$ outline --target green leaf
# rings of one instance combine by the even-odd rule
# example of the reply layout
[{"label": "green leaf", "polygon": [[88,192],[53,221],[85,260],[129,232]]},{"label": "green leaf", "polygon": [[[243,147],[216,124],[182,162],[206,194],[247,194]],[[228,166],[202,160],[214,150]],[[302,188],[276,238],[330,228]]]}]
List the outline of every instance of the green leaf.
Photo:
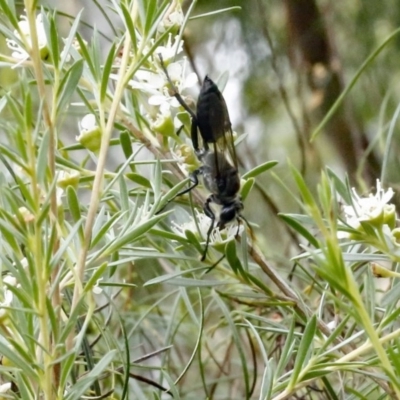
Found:
[{"label": "green leaf", "polygon": [[70,29],[68,36],[65,41],[65,46],[64,44],[63,52],[60,63],[60,69],[62,69],[69,55],[69,53],[75,39],[75,35],[79,26],[81,17],[83,10],[83,8],[73,19],[73,23]]},{"label": "green leaf", "polygon": [[94,73],[93,77],[97,85],[100,85],[100,80],[102,73],[101,69],[102,61],[102,52],[101,50],[102,46],[100,42],[98,27],[94,24],[93,33],[91,39],[89,50],[90,56],[93,63]]},{"label": "green leaf", "polygon": [[153,170],[151,186],[152,186],[155,199],[159,199],[161,190],[162,182],[162,167],[160,162],[157,158],[156,164],[154,166],[154,170]]},{"label": "green leaf", "polygon": [[[24,117],[23,113],[22,112],[22,107],[13,97],[6,94],[7,100],[8,98],[7,104],[9,107],[12,113],[15,118],[15,123],[19,125],[20,126],[28,126],[26,127],[30,129],[33,127],[30,125],[25,125],[30,122],[27,120],[27,116]],[[31,109],[29,109],[28,113],[31,113]],[[26,151],[21,153],[26,155]],[[19,151],[23,148],[20,146]],[[24,89],[21,90],[27,91],[28,90]],[[17,132],[20,134],[21,136],[21,132]],[[26,107],[27,109],[27,105],[26,103]],[[25,109],[24,114],[26,111]],[[26,159],[26,157],[23,158]]]},{"label": "green leaf", "polygon": [[110,73],[112,69],[113,64],[115,57],[115,43],[113,43],[110,49],[104,66],[103,71],[101,82],[100,93],[100,99],[102,103],[105,99],[107,94],[107,90],[109,79]]},{"label": "green leaf", "polygon": [[[129,133],[126,130],[121,132],[119,138],[121,147],[126,159],[130,159],[133,153],[131,137]],[[132,172],[135,172],[135,168],[133,164],[128,165],[130,166]]]},{"label": "green leaf", "polygon": [[126,181],[122,175],[120,175],[119,184],[119,195],[120,195],[119,199],[121,203],[121,211],[128,211],[130,207],[128,190],[127,187]]},{"label": "green leaf", "polygon": [[278,164],[278,161],[268,161],[254,168],[246,173],[242,176],[243,179],[254,178],[262,173],[267,171],[272,168]]},{"label": "green leaf", "polygon": [[327,168],[327,173],[329,177],[333,182],[336,190],[346,203],[347,204],[352,204],[352,198],[351,194],[349,190],[349,186],[345,183],[341,181],[339,177],[334,173],[335,172],[328,167]]},{"label": "green leaf", "polygon": [[80,79],[82,75],[84,64],[83,60],[78,60],[72,65],[63,78],[60,85],[57,95],[57,109],[58,113],[65,113],[65,107],[69,104],[71,96],[74,94],[77,87]]},{"label": "green leaf", "polygon": [[[91,242],[91,248],[93,248],[98,245],[100,241],[104,238],[105,234],[110,230],[112,226],[118,222],[121,219],[127,215],[127,213],[125,212],[119,212],[115,213],[112,217],[105,221],[104,220],[104,209],[102,209],[99,213],[96,220],[95,225],[95,226],[100,225],[101,227],[97,233],[97,234],[93,236],[93,238]],[[94,228],[92,232],[97,232]]]},{"label": "green leaf", "polygon": [[309,231],[292,216],[288,214],[278,214],[279,218],[280,218],[285,221],[288,225],[301,235],[312,245],[316,248],[320,248],[318,240],[314,237],[312,233]]},{"label": "green leaf", "polygon": [[130,14],[128,9],[124,2],[120,2],[120,8],[122,12],[123,16],[124,17],[120,19],[124,21],[127,30],[131,38],[131,41],[135,50],[136,50],[136,44],[137,42],[135,28]]},{"label": "green leaf", "polygon": [[285,343],[284,345],[276,367],[274,373],[274,380],[278,380],[284,372],[285,368],[287,367],[289,363],[292,359],[296,342],[294,336],[296,325],[296,315],[294,314],[291,319],[291,323],[288,331],[287,331]]},{"label": "green leaf", "polygon": [[28,132],[32,130],[33,125],[32,118],[32,101],[30,93],[30,91],[27,91],[25,95],[24,113],[25,121],[25,128]]},{"label": "green leaf", "polygon": [[106,368],[107,368],[114,358],[117,350],[111,350],[102,357],[98,362],[92,370],[86,374],[84,374],[82,378],[78,380],[78,382],[69,389],[67,396],[66,394],[65,400],[76,400],[81,399],[84,394],[88,388],[92,385],[95,380],[99,379],[99,375],[101,375]]},{"label": "green leaf", "polygon": [[298,379],[302,371],[308,362],[311,356],[313,349],[313,341],[315,336],[317,324],[316,316],[314,314],[310,319],[307,324],[301,341],[299,345],[295,362],[290,381],[288,385],[288,389],[293,389],[296,385],[298,383]]},{"label": "green leaf", "polygon": [[185,235],[189,243],[194,246],[197,251],[201,254],[203,254],[203,249],[199,240],[195,233],[189,230],[185,230]]},{"label": "green leaf", "polygon": [[102,277],[108,265],[107,261],[106,263],[101,264],[94,272],[87,282],[84,288],[84,293],[91,291],[93,287],[97,284],[98,280]]},{"label": "green leaf", "polygon": [[[78,223],[82,218],[80,210],[80,205],[79,200],[77,194],[75,190],[72,186],[68,186],[66,191],[69,210],[71,214],[72,218],[75,223]],[[78,231],[79,237],[82,244],[84,240],[84,234],[83,230],[82,225],[81,225]]]},{"label": "green leaf", "polygon": [[45,131],[47,132],[43,135],[40,145],[37,161],[37,175],[38,183],[42,184],[45,183],[47,169],[48,167],[48,157],[49,145],[50,135],[49,131]]},{"label": "green leaf", "polygon": [[174,381],[165,369],[163,369],[162,372],[162,374],[168,384],[169,388],[170,393],[171,391],[171,396],[172,398],[177,400],[181,400],[181,398]]},{"label": "green leaf", "polygon": [[161,212],[168,204],[170,201],[174,200],[178,193],[182,191],[185,186],[190,182],[189,178],[186,179],[180,182],[168,191],[162,198],[161,206],[159,211],[157,212]]},{"label": "green leaf", "polygon": [[273,386],[273,379],[274,363],[272,358],[271,360],[269,360],[264,369],[264,371],[261,382],[260,397],[260,399],[264,400],[268,400],[271,399],[272,392]]},{"label": "green leaf", "polygon": [[154,228],[149,232],[153,235],[154,235],[158,236],[169,241],[176,241],[184,245],[188,245],[188,241],[186,237],[183,237],[178,234],[168,231],[155,228]]},{"label": "green leaf", "polygon": [[248,360],[247,356],[244,351],[243,342],[238,331],[235,323],[229,310],[226,305],[222,300],[220,296],[214,291],[212,291],[212,296],[221,310],[226,321],[229,327],[230,334],[231,334],[236,347],[238,351],[241,365],[243,374],[244,388],[246,395],[250,392],[249,374],[248,367]]},{"label": "green leaf", "polygon": [[239,259],[237,256],[236,249],[236,244],[234,240],[230,240],[226,245],[225,248],[225,252],[227,260],[229,264],[233,271],[237,274],[239,270],[243,270],[243,268]]},{"label": "green leaf", "polygon": [[13,341],[8,342],[3,336],[0,336],[0,353],[2,356],[7,358],[10,364],[22,370],[25,375],[34,380],[38,380],[39,378],[37,374],[33,368],[32,361],[31,357],[26,351],[21,348],[17,342]]},{"label": "green leaf", "polygon": [[159,276],[155,278],[149,280],[142,285],[144,286],[149,286],[166,282],[177,277],[179,277],[183,275],[201,271],[208,268],[207,266],[201,266],[203,267],[199,267],[177,272],[175,273],[167,274]]},{"label": "green leaf", "polygon": [[312,194],[311,193],[308,186],[304,180],[303,176],[292,166],[291,168],[294,178],[306,205],[311,208],[315,208],[316,206],[315,201]]},{"label": "green leaf", "polygon": [[234,11],[238,11],[238,12],[242,11],[242,7],[238,6],[231,6],[233,7],[229,7],[205,13],[200,14],[193,16],[189,17],[190,21],[197,19],[206,18],[210,18],[208,17],[218,15],[220,14],[229,12]]},{"label": "green leaf", "polygon": [[[11,9],[5,0],[0,0],[0,3],[1,9],[4,13],[6,17],[6,20],[11,23],[14,29],[18,30],[18,19],[14,16],[16,15],[15,10],[15,8]],[[6,35],[6,37],[12,37],[10,36]],[[13,4],[15,3],[10,3]]]},{"label": "green leaf", "polygon": [[50,321],[52,334],[54,338],[55,342],[58,342],[59,324],[58,318],[57,318],[55,313],[55,309],[51,302],[51,301],[47,296],[46,298],[46,305],[49,321]]},{"label": "green leaf", "polygon": [[145,15],[144,32],[145,34],[149,33],[150,30],[153,24],[153,21],[156,13],[157,7],[157,0],[146,0],[145,3],[147,7],[146,8]]},{"label": "green leaf", "polygon": [[137,240],[143,235],[147,232],[167,215],[166,213],[155,216],[128,231],[125,235],[117,239],[111,243],[109,247],[104,250],[103,257],[111,254],[118,250],[128,243],[132,243]]},{"label": "green leaf", "polygon": [[133,172],[129,172],[125,174],[126,178],[138,184],[139,185],[149,189],[151,189],[151,184],[149,180],[142,175]]},{"label": "green leaf", "polygon": [[54,255],[51,261],[51,265],[50,266],[52,270],[59,262],[61,262],[62,257],[64,257],[65,253],[71,244],[71,243],[74,239],[83,221],[81,220],[80,220],[72,227],[68,235],[62,242],[56,253]]},{"label": "green leaf", "polygon": [[71,377],[73,369],[75,366],[76,358],[76,354],[74,351],[70,351],[66,356],[63,361],[61,370],[60,381],[60,385],[61,387],[65,387]]},{"label": "green leaf", "polygon": [[93,78],[95,79],[97,75],[96,74],[96,69],[93,63],[92,58],[89,53],[89,51],[86,43],[79,33],[76,33],[76,39],[77,39],[79,43],[79,47],[83,57],[86,62],[87,66],[88,66]]},{"label": "green leaf", "polygon": [[213,280],[197,279],[178,277],[174,277],[165,282],[171,285],[183,287],[199,287],[197,288],[206,287],[214,287],[218,286],[229,285],[233,283],[232,281],[225,280],[225,281],[218,279],[220,280]]},{"label": "green leaf", "polygon": [[249,178],[243,185],[240,192],[242,199],[242,201],[246,201],[245,200],[252,189],[255,183],[255,179],[253,178]]},{"label": "green leaf", "polygon": [[[48,20],[49,26],[49,39],[50,47],[51,59],[53,63],[55,69],[58,70],[60,61],[60,53],[57,30],[54,16],[50,16]],[[41,15],[46,15],[45,13]],[[46,18],[44,18],[45,22]]]}]

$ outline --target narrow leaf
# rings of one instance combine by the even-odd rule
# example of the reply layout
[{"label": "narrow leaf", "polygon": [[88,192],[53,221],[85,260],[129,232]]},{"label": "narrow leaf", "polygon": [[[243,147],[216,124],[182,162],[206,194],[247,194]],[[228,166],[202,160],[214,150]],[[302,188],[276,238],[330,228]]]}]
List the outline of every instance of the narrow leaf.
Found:
[{"label": "narrow leaf", "polygon": [[83,60],[79,60],[73,64],[68,71],[61,82],[59,90],[57,94],[58,100],[57,105],[57,109],[59,113],[65,112],[65,108],[70,101],[71,96],[74,94],[80,79],[82,75],[84,64]]},{"label": "narrow leaf", "polygon": [[278,161],[268,161],[254,168],[243,175],[243,179],[254,178],[262,173],[267,171],[272,168],[278,164]]},{"label": "narrow leaf", "polygon": [[314,314],[308,322],[303,335],[301,342],[300,342],[295,363],[289,385],[287,386],[290,388],[294,388],[298,381],[299,376],[302,370],[306,365],[309,360],[313,347],[312,344],[315,336],[316,330],[316,317]]}]

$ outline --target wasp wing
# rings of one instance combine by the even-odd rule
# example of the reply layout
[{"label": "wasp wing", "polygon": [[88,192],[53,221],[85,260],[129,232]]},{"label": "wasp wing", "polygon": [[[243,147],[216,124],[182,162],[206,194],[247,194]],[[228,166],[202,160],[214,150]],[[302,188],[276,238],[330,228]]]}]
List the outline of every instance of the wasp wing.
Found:
[{"label": "wasp wing", "polygon": [[224,129],[224,133],[221,137],[216,143],[215,150],[219,151],[225,154],[228,159],[237,170],[238,166],[238,163],[235,146],[232,128],[228,112],[226,105],[224,100],[224,122],[225,120]]},{"label": "wasp wing", "polygon": [[236,169],[237,167],[237,160],[233,137],[232,129],[229,115],[225,100],[222,94],[215,83],[207,76],[204,80],[197,104],[197,120],[198,126],[202,139],[205,151],[209,150],[207,145],[211,144],[215,154],[215,163],[218,169],[218,159],[217,152],[223,154]]}]

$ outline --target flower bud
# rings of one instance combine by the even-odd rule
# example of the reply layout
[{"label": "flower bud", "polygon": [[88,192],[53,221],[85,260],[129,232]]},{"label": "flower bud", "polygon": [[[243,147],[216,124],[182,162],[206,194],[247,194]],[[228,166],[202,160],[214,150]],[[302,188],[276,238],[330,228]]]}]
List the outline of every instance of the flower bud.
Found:
[{"label": "flower bud", "polygon": [[151,128],[156,132],[159,133],[164,136],[175,136],[175,129],[172,117],[170,112],[168,111],[169,112],[158,113],[156,118],[154,122],[151,124]]},{"label": "flower bud", "polygon": [[96,153],[100,149],[102,133],[100,128],[97,124],[96,119],[94,114],[86,114],[82,119],[80,125],[80,135],[76,139],[82,146],[91,151]]},{"label": "flower bud", "polygon": [[58,176],[57,182],[57,186],[60,188],[65,190],[68,186],[73,186],[71,187],[77,188],[78,187],[79,179],[80,175],[78,171],[73,171],[69,172],[65,171],[61,171]]}]

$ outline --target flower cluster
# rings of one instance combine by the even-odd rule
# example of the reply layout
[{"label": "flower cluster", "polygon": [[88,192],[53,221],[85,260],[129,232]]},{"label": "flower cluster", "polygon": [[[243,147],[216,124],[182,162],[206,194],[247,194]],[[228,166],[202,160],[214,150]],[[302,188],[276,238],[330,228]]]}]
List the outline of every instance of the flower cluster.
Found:
[{"label": "flower cluster", "polygon": [[[187,73],[187,62],[186,58],[176,61],[173,59],[183,51],[183,42],[179,36],[169,33],[167,36],[166,42],[154,49],[157,37],[147,41],[145,45],[138,43],[138,48],[143,48],[143,54],[148,53],[147,62],[137,71],[129,82],[129,87],[137,92],[144,100],[141,105],[141,113],[149,122],[151,130],[164,136],[175,136],[177,130],[182,124],[177,117],[179,111],[180,105],[176,98],[170,93],[170,86],[165,73],[162,63],[163,63],[177,91],[181,94],[182,98],[186,100],[184,92],[194,86],[197,82],[197,76],[193,73]],[[180,5],[177,3],[174,9],[169,10],[160,24],[158,33],[161,34],[168,28],[175,27],[179,28],[183,22],[184,18]],[[118,79],[118,74],[110,74],[111,79]]]},{"label": "flower cluster", "polygon": [[173,38],[169,34],[167,43],[163,46],[158,47],[150,58],[149,69],[140,69],[129,83],[131,88],[140,92],[146,99],[142,106],[144,114],[150,122],[150,126],[152,130],[165,136],[174,136],[176,131],[182,123],[176,118],[180,105],[176,98],[169,91],[169,84],[161,63],[162,58],[168,73],[175,87],[184,99],[186,99],[184,92],[194,86],[197,82],[197,78],[196,74],[192,73],[187,74],[187,62],[186,57],[178,61],[171,62],[174,56],[179,54],[182,50],[182,41],[177,37]]},{"label": "flower cluster", "polygon": [[383,189],[379,180],[377,180],[376,195],[370,194],[366,197],[360,197],[357,193],[354,188],[352,189],[353,203],[350,205],[343,207],[346,223],[351,227],[357,230],[361,228],[362,222],[366,221],[380,225],[394,222],[393,218],[395,215],[395,206],[392,204],[388,204],[394,194],[392,188],[388,188],[387,192]]},{"label": "flower cluster", "polygon": [[384,190],[379,180],[376,182],[376,194],[370,194],[366,197],[360,197],[353,187],[352,192],[352,204],[343,207],[343,211],[345,222],[348,227],[339,232],[339,238],[347,237],[353,239],[361,239],[368,234],[365,228],[366,224],[376,230],[382,232],[385,236],[389,233],[392,237],[396,232],[396,210],[394,205],[389,203],[395,192],[390,188]]},{"label": "flower cluster", "polygon": [[[205,243],[211,223],[211,219],[204,214],[196,209],[195,212],[195,219],[192,215],[189,221],[182,224],[178,224],[173,220],[171,224],[173,231],[180,236],[186,237],[186,231],[190,231],[201,241]],[[235,222],[227,225],[223,230],[215,229],[211,232],[209,245],[224,253],[225,245],[243,232],[244,228],[243,223],[238,226]]]}]

